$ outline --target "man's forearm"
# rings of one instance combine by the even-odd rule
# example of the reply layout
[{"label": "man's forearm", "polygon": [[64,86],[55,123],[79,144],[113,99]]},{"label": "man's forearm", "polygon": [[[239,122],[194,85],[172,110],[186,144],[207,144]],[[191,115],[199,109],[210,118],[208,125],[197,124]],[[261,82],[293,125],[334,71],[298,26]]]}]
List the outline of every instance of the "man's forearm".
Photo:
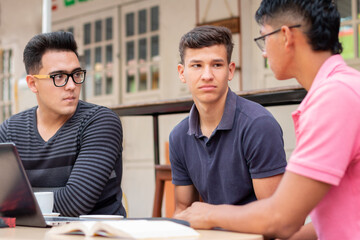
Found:
[{"label": "man's forearm", "polygon": [[178,214],[186,209],[186,207],[177,205],[175,205],[174,216]]},{"label": "man's forearm", "polygon": [[[253,202],[245,206],[223,205],[214,205],[197,202],[187,209],[175,217],[189,221],[192,227],[199,229],[211,229],[217,227],[232,231],[262,234],[267,237],[278,237],[285,238],[289,237],[296,232],[300,228],[302,224],[301,220],[297,220],[297,223],[292,222],[292,224],[286,221],[280,215],[282,214],[275,214],[276,210],[271,208],[271,204],[268,198],[260,201]],[[261,201],[261,204],[257,204]]]},{"label": "man's forearm", "polygon": [[229,230],[241,232],[255,233],[262,234],[268,237],[288,238],[298,231],[304,223],[306,218],[311,211],[325,195],[329,190],[331,185],[321,182],[290,172],[286,172],[277,190],[271,197],[240,206],[226,205],[213,205],[202,203],[195,203],[189,208],[179,214],[176,217],[190,222],[192,227],[203,229],[210,229],[216,227],[220,227]]},{"label": "man's forearm", "polygon": [[315,231],[314,227],[312,223],[309,223],[301,227],[301,229],[289,238],[286,240],[315,240],[317,239],[317,235]]}]

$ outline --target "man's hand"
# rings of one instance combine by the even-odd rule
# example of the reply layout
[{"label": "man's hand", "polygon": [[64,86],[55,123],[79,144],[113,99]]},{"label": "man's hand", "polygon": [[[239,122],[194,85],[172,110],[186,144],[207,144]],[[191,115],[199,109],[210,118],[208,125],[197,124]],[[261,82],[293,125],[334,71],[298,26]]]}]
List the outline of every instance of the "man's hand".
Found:
[{"label": "man's hand", "polygon": [[183,211],[173,216],[175,218],[187,221],[190,223],[191,227],[198,229],[210,229],[214,227],[211,222],[209,216],[211,213],[211,208],[212,210],[216,206],[201,202],[194,202],[192,205]]}]

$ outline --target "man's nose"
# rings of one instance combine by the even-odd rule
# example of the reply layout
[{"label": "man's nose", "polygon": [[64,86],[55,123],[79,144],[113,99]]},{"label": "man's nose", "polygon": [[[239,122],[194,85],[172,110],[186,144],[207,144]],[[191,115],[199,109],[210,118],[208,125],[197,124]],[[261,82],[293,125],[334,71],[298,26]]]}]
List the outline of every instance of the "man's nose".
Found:
[{"label": "man's nose", "polygon": [[204,66],[204,69],[202,73],[202,79],[207,80],[211,80],[213,78],[213,74],[212,70],[210,66],[206,66],[205,68]]},{"label": "man's nose", "polygon": [[68,80],[65,86],[66,89],[74,89],[76,86],[75,82],[73,78],[73,76],[69,76]]}]

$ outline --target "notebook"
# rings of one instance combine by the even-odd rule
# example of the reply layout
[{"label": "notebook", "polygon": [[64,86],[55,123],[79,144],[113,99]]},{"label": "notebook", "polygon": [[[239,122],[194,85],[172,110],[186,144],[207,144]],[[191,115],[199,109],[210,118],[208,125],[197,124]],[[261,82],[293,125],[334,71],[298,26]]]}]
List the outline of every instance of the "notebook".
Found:
[{"label": "notebook", "polygon": [[16,217],[16,225],[22,226],[43,227],[58,225],[74,221],[82,220],[75,217],[44,217],[40,209],[32,190],[30,183],[28,179],[17,150],[15,144],[11,143],[0,143],[0,216],[7,217]]}]

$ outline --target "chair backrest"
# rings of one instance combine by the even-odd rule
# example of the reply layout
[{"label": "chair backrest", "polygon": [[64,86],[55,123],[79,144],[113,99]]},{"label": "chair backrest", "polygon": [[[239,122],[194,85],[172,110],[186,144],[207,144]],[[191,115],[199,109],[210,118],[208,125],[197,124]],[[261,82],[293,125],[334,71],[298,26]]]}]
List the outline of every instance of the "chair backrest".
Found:
[{"label": "chair backrest", "polygon": [[126,212],[126,216],[129,217],[128,200],[125,193],[124,192],[123,190],[122,195],[122,203],[124,207]]}]

